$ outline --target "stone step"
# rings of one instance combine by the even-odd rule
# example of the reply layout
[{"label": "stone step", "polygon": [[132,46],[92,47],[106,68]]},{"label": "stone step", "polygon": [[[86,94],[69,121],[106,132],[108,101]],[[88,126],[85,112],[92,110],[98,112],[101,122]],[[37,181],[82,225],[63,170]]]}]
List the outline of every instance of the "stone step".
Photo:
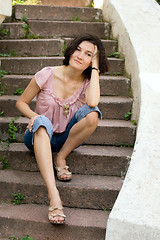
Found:
[{"label": "stone step", "polygon": [[[50,21],[30,20],[28,21],[30,32],[29,30],[29,35],[39,36],[41,38],[51,38],[66,37],[70,37],[72,38],[82,33],[93,33],[103,39],[108,39],[110,35],[110,24],[106,22],[105,23],[101,22],[87,22],[65,21]],[[15,39],[26,38],[24,26],[27,25],[24,23],[3,23],[1,27],[10,33],[2,38],[7,39]]]},{"label": "stone step", "polygon": [[62,21],[77,21],[92,22],[102,21],[102,10],[100,9],[91,8],[67,7],[44,6],[40,5],[15,5],[13,10],[15,19],[17,20],[21,20],[26,16],[28,21],[29,20],[43,20]]},{"label": "stone step", "polygon": [[[83,145],[73,151],[67,158],[67,165],[69,165],[71,171],[75,174],[95,175],[108,176],[125,176],[130,160],[133,149],[129,147],[121,147],[101,146]],[[4,157],[11,169],[15,170],[26,171],[39,171],[34,155],[27,149],[23,143],[11,143],[8,147],[8,143],[0,143],[0,158]]]},{"label": "stone step", "polygon": [[[0,58],[1,64],[1,69],[5,70],[8,74],[34,74],[38,71],[44,67],[49,66],[55,66],[62,65],[63,61],[64,58],[62,57],[2,57]],[[111,75],[116,73],[117,72],[121,74],[123,73],[124,64],[124,60],[122,59],[113,58],[109,58],[110,67],[110,71],[106,73]]]},{"label": "stone step", "polygon": [[[69,207],[83,208],[90,209],[97,209],[102,210],[104,206],[108,211],[112,208],[115,201],[117,197],[123,183],[123,179],[119,177],[105,176],[101,176],[73,174],[72,181],[66,183],[62,182],[56,180],[56,185],[60,193],[61,198],[64,206]],[[47,190],[44,182],[39,172],[28,172],[12,170],[0,170],[0,178],[1,194],[0,198],[3,200],[8,200],[12,201],[14,199],[13,194],[17,194],[19,191],[26,198],[23,203],[49,204],[47,194]]]},{"label": "stone step", "polygon": [[109,214],[110,213],[106,211],[94,210],[83,209],[71,208],[63,208],[66,215],[66,222],[65,226],[57,226],[50,224],[47,217],[48,207],[43,205],[27,204],[14,205],[12,204],[0,204],[0,233],[8,239],[11,235],[16,237],[25,237],[27,234],[35,240],[53,240],[54,235],[54,239],[69,240],[76,240],[78,235],[78,240],[104,240],[105,238],[106,226]]},{"label": "stone step", "polygon": [[[115,145],[118,141],[121,145],[128,144],[133,144],[135,139],[136,128],[137,127],[130,122],[131,121],[119,120],[100,120],[97,128],[93,134],[87,139],[85,143],[88,144],[111,145]],[[16,138],[18,142],[23,142],[23,136],[26,129],[28,123],[28,119],[23,117],[18,118],[20,119],[15,120],[14,125],[17,127]],[[8,117],[6,118],[0,117],[0,130],[1,128],[0,135],[0,139],[3,140],[7,140],[9,137],[8,128],[8,124],[12,121],[13,117]]]},{"label": "stone step", "polygon": [[[130,79],[126,78],[122,76],[114,76],[102,75],[104,76],[100,76],[100,80],[101,96],[107,95],[114,96],[128,96],[129,94],[130,83]],[[26,88],[30,80],[32,79],[33,75],[6,75],[1,79],[1,83],[3,87],[1,90],[3,90],[5,95],[13,95],[15,91],[19,88],[24,89]]]},{"label": "stone step", "polygon": [[[27,56],[31,57],[32,56],[61,56],[63,55],[63,51],[65,46],[68,45],[71,40],[72,39],[64,38],[59,39],[61,38],[57,39],[18,39],[0,40],[0,53],[7,54],[14,54],[14,56],[23,56],[21,57]],[[113,40],[102,40],[103,44],[105,48],[106,54],[107,55],[111,54],[117,51],[117,42]]]},{"label": "stone step", "polygon": [[[107,96],[102,96],[100,99],[99,107],[102,113],[103,119],[124,119],[124,115],[128,112],[131,111],[132,104],[132,100],[131,98],[112,96],[113,97]],[[11,117],[15,117],[19,115],[20,115],[20,113],[15,106],[16,102],[19,98],[19,96],[14,96],[2,95],[4,96],[0,96],[0,112],[4,111],[3,117],[9,116]],[[36,100],[34,100],[30,105],[32,110],[34,110],[36,105]]]}]

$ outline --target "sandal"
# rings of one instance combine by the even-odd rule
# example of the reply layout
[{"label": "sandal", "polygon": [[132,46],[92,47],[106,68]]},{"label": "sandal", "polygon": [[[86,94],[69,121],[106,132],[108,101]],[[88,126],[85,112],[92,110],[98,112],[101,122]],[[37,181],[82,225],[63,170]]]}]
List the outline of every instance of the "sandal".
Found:
[{"label": "sandal", "polygon": [[[69,167],[67,166],[63,166],[65,167],[55,167],[55,168],[57,172],[57,179],[60,181],[64,181],[62,182],[69,181],[72,179],[72,173],[68,171]],[[70,178],[62,178],[66,176],[70,176]]]},{"label": "sandal", "polygon": [[[49,222],[53,224],[64,224],[65,222],[65,220],[66,216],[62,213],[53,213],[47,218],[49,218]],[[56,210],[63,210],[63,207],[49,207],[49,210],[47,211],[52,212]],[[55,217],[62,217],[65,219],[63,220],[53,220],[51,219]]]}]

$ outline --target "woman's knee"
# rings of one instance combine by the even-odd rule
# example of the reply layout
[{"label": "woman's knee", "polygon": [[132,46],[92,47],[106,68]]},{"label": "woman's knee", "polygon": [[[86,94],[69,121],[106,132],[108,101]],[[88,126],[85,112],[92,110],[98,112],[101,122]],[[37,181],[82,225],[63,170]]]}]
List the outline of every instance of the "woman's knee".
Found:
[{"label": "woman's knee", "polygon": [[34,134],[34,135],[39,137],[42,138],[47,134],[48,135],[45,127],[44,126],[40,126],[36,131]]},{"label": "woman's knee", "polygon": [[88,127],[93,127],[94,125],[94,127],[98,125],[98,120],[99,116],[98,112],[94,111],[92,112],[90,112],[90,113],[86,115],[85,120],[86,118],[86,123]]}]

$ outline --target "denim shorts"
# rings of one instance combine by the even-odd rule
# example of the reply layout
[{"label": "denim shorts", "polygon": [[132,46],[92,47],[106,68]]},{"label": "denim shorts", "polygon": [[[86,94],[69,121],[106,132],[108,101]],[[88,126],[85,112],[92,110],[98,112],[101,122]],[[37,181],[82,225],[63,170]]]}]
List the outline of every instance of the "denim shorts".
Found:
[{"label": "denim shorts", "polygon": [[26,132],[24,136],[24,142],[28,149],[32,152],[34,152],[34,134],[39,128],[41,126],[45,127],[46,130],[50,138],[52,151],[55,152],[59,152],[66,140],[69,134],[70,129],[78,122],[88,114],[93,111],[94,111],[98,112],[100,120],[101,118],[102,120],[102,115],[98,107],[90,107],[86,104],[85,104],[77,111],[67,126],[66,131],[61,133],[55,133],[53,134],[54,131],[53,126],[51,122],[48,118],[44,116],[40,116],[34,121],[32,129],[32,131],[31,133],[28,129]]}]

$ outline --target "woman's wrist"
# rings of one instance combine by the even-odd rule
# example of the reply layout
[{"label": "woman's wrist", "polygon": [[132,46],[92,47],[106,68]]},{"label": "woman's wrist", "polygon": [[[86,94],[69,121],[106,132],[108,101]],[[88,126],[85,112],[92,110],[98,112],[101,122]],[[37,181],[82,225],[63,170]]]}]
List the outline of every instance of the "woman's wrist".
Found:
[{"label": "woman's wrist", "polygon": [[98,67],[93,66],[92,69],[93,70],[98,71],[96,72],[100,73],[100,71]]}]

